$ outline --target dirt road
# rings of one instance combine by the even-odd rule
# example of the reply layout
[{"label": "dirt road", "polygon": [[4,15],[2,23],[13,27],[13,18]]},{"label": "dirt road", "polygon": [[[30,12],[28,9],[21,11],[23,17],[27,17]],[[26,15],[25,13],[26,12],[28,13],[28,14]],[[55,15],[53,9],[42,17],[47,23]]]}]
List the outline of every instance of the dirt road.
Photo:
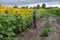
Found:
[{"label": "dirt road", "polygon": [[[37,28],[36,29],[32,29],[28,30],[25,34],[24,32],[24,36],[22,38],[19,34],[17,37],[17,40],[60,40],[60,25],[58,24],[57,23],[57,22],[53,20],[53,21],[52,23],[50,19],[50,22],[46,20],[48,19],[45,17],[44,17],[42,18],[38,21],[37,22]],[[42,37],[38,36],[40,35],[42,31],[44,26],[47,22],[49,22],[51,26],[50,29],[50,31],[48,37]]]},{"label": "dirt road", "polygon": [[[18,35],[16,38],[18,39],[16,40],[37,40],[39,37],[39,35],[45,23],[46,25],[47,21],[46,17],[45,17],[41,18],[41,19],[37,21],[37,28],[36,29],[32,29],[28,30],[25,34],[24,32],[24,36],[22,37]],[[40,40],[40,39],[39,38],[39,40]]]}]

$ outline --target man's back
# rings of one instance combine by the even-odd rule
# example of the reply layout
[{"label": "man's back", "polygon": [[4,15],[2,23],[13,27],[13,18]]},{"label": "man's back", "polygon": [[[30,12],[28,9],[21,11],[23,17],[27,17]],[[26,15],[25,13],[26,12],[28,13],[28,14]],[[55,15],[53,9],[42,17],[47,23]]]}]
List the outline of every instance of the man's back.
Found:
[{"label": "man's back", "polygon": [[34,9],[33,13],[33,17],[36,17],[37,9]]}]

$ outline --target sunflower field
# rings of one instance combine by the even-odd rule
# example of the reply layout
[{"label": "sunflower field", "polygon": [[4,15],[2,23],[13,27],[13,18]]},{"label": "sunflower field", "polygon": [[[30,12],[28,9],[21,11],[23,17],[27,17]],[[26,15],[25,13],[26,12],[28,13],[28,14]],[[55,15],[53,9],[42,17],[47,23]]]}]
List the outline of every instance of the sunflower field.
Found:
[{"label": "sunflower field", "polygon": [[[26,28],[29,28],[33,23],[33,17],[32,16],[34,9],[31,9],[27,8],[29,9],[25,8],[27,9],[19,8],[11,8],[3,6],[0,6],[0,40],[15,40],[14,36],[19,33],[23,32],[24,31],[28,29]],[[42,9],[37,9],[37,19],[39,19],[43,14],[44,16],[44,11],[45,11],[47,10],[40,8]]]}]

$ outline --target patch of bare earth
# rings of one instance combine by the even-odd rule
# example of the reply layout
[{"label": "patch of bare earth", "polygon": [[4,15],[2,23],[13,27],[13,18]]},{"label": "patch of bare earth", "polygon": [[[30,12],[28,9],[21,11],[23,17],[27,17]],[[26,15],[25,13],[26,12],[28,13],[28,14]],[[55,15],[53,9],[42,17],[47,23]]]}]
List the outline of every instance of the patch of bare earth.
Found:
[{"label": "patch of bare earth", "polygon": [[47,19],[48,18],[44,17],[42,18],[38,21],[37,22],[37,28],[35,29],[31,29],[26,32],[22,35],[25,35],[23,37],[19,35],[18,34],[16,38],[18,39],[16,40],[60,40],[60,25],[55,21],[51,22],[51,19],[50,21],[50,22],[49,22],[51,26],[50,31],[48,37],[43,37],[39,36],[41,33],[45,24],[47,23]]},{"label": "patch of bare earth", "polygon": [[49,34],[49,38],[48,36],[47,40],[60,40],[60,25],[57,24],[57,22],[52,22],[51,25],[51,32]]},{"label": "patch of bare earth", "polygon": [[41,18],[38,22],[37,20],[37,28],[35,29],[31,29],[26,32],[22,35],[25,35],[23,37],[19,35],[17,35],[16,39],[19,40],[40,40],[41,39],[39,35],[41,32],[43,28],[43,27],[47,22],[47,21],[46,17]]},{"label": "patch of bare earth", "polygon": [[58,22],[54,21],[52,22],[50,22],[51,28],[50,27],[50,32],[48,37],[41,37],[41,39],[39,40],[60,40],[60,25],[56,23]]}]

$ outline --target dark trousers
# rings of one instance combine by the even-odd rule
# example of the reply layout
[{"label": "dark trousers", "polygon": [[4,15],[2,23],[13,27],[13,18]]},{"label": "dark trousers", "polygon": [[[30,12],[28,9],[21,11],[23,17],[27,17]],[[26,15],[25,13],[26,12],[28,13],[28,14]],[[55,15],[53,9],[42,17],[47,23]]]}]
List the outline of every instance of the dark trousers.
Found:
[{"label": "dark trousers", "polygon": [[33,17],[33,20],[34,28],[36,28],[36,17]]}]

